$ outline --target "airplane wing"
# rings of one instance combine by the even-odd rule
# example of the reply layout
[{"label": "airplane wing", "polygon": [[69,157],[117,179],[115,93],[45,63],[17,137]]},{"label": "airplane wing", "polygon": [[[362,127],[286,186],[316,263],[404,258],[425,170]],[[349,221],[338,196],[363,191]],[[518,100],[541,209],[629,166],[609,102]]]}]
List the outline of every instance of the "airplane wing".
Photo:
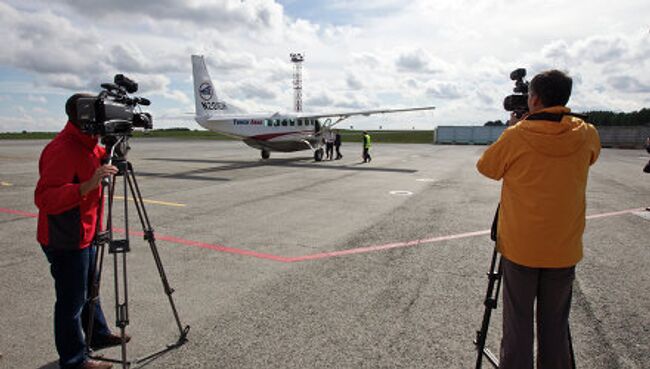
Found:
[{"label": "airplane wing", "polygon": [[417,111],[432,110],[436,108],[433,106],[428,106],[424,107],[405,108],[391,109],[379,109],[375,110],[355,111],[342,112],[324,113],[305,113],[301,112],[297,113],[297,118],[339,118],[339,121],[346,119],[352,116],[368,116],[376,114],[394,113],[403,112]]}]

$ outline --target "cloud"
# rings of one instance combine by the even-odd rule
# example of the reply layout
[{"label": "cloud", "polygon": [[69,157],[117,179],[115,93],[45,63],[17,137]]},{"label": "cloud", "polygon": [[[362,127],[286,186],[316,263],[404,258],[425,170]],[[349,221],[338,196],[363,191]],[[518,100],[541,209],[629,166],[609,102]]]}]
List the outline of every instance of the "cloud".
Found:
[{"label": "cloud", "polygon": [[241,94],[244,98],[249,99],[257,99],[270,100],[275,98],[279,95],[270,88],[264,85],[259,84],[247,81],[237,85],[234,89],[236,91],[235,94]]},{"label": "cloud", "polygon": [[395,64],[398,70],[406,72],[423,73],[435,74],[443,72],[442,63],[438,60],[434,60],[427,52],[420,49],[412,50],[401,53],[396,59]]},{"label": "cloud", "polygon": [[630,93],[650,93],[650,83],[644,82],[637,78],[630,76],[612,76],[607,79],[607,82],[618,91]]},{"label": "cloud", "polygon": [[350,73],[346,75],[346,81],[347,85],[350,89],[357,90],[361,90],[364,86],[363,82],[355,75]]},{"label": "cloud", "polygon": [[440,99],[458,99],[463,97],[463,93],[461,89],[457,84],[448,82],[434,82],[429,85],[426,89],[426,94],[429,96]]},{"label": "cloud", "polygon": [[39,95],[31,95],[31,94],[27,96],[27,100],[31,102],[33,102],[43,104],[47,103],[47,99],[45,96]]},{"label": "cloud", "polygon": [[283,14],[282,7],[274,1],[268,0],[250,0],[246,1],[232,0],[206,0],[186,1],[164,0],[139,2],[135,3],[131,0],[115,0],[111,1],[97,0],[63,0],[71,9],[80,14],[107,22],[140,23],[142,19],[149,19],[153,21],[166,21],[179,22],[196,27],[206,27],[224,32],[228,32],[234,29],[263,30],[276,27],[278,23],[282,22]]},{"label": "cloud", "polygon": [[[647,103],[650,69],[650,36],[644,16],[650,9],[647,1],[635,0],[594,5],[584,0],[571,2],[522,0],[516,3],[499,0],[478,3],[467,0],[414,1],[380,0],[376,2],[310,1],[304,14],[289,14],[294,7],[269,0],[164,0],[153,2],[83,0],[6,0],[0,3],[0,31],[3,35],[3,51],[0,55],[1,86],[6,99],[0,98],[0,109],[6,112],[12,101],[26,101],[28,95],[46,97],[49,107],[73,91],[97,91],[100,83],[111,81],[115,73],[124,73],[142,85],[137,95],[159,97],[151,107],[155,111],[187,110],[193,103],[189,54],[204,54],[216,86],[229,105],[246,111],[292,109],[290,52],[305,52],[303,75],[305,109],[335,110],[370,107],[437,105],[436,122],[452,124],[504,119],[501,101],[514,87],[508,76],[512,68],[527,67],[530,77],[545,68],[567,69],[575,80],[571,103],[583,108],[598,107],[616,110],[639,109]],[[577,23],[575,14],[592,21]],[[535,17],[522,16],[534,8]],[[556,11],[561,2],[563,12]]]}]

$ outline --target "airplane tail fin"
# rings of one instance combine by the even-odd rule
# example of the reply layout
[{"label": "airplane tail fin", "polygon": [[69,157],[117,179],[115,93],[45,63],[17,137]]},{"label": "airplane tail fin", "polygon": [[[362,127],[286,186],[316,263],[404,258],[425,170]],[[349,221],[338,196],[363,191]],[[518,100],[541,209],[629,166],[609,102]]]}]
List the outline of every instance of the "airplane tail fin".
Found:
[{"label": "airplane tail fin", "polygon": [[223,102],[219,101],[211,79],[208,72],[203,55],[192,55],[191,58],[192,62],[195,100],[196,116],[206,116],[214,114],[220,114],[225,113],[228,109],[227,105]]}]

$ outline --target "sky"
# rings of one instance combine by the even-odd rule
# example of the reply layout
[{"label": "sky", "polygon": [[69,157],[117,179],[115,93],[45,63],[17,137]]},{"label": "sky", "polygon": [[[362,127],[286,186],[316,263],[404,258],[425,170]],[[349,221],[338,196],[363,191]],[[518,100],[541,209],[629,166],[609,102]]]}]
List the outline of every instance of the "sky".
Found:
[{"label": "sky", "polygon": [[509,118],[501,104],[514,86],[508,75],[514,68],[527,68],[529,78],[546,69],[561,69],[573,77],[575,83],[569,106],[575,111],[606,110],[630,112],[650,105],[650,2],[646,0],[541,0],[376,0],[372,1],[174,0],[1,0],[0,5],[0,32],[3,36],[0,52],[0,132],[61,130],[66,121],[64,103],[75,92],[99,93],[101,83],[112,82],[114,74],[122,73],[139,82],[138,96],[149,98],[153,104],[145,109],[154,115],[154,128],[183,127],[201,129],[193,120],[194,109],[190,54],[204,54],[219,98],[240,110],[254,112],[289,112],[293,109],[292,68],[289,53],[303,52],[303,110],[311,112],[339,111],[436,105],[435,111],[353,118],[342,123],[342,128],[371,129],[432,129],[440,125],[481,125],[488,121]]}]

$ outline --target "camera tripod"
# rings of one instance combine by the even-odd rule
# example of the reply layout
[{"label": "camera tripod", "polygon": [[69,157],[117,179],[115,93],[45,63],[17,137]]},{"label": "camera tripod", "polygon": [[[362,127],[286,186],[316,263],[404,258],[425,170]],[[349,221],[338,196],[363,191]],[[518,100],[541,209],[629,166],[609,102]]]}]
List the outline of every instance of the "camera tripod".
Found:
[{"label": "camera tripod", "polygon": [[[484,302],[485,308],[480,330],[478,330],[474,342],[477,350],[476,369],[481,369],[484,355],[495,368],[499,368],[499,361],[496,355],[486,348],[486,342],[492,310],[496,309],[501,284],[502,272],[501,256],[498,251],[496,245],[495,246],[491,259],[488,275],[488,285]],[[491,230],[491,239],[496,242],[497,238],[497,228],[499,207],[497,207]],[[568,328],[569,349],[571,361],[571,368],[576,369],[575,359],[572,342],[570,328]]]},{"label": "camera tripod", "polygon": [[[96,248],[95,258],[91,265],[92,269],[90,275],[94,277],[90,286],[88,324],[86,335],[86,345],[89,350],[93,334],[92,330],[95,312],[94,306],[99,297],[100,284],[106,246],[108,246],[108,252],[113,255],[115,298],[115,308],[116,326],[120,328],[121,344],[121,360],[88,355],[94,359],[116,363],[120,363],[124,369],[147,363],[171,350],[179,347],[187,342],[187,337],[190,327],[182,325],[172,295],[174,291],[169,285],[155,241],[154,231],[151,226],[133,170],[131,163],[126,160],[122,154],[114,159],[116,145],[121,144],[126,145],[126,138],[120,138],[111,148],[110,161],[118,168],[118,172],[110,182],[103,181],[102,185],[105,190],[108,186],[108,205],[106,227],[104,231],[100,231],[101,217],[98,217],[95,237],[91,246]],[[126,327],[129,323],[128,287],[126,255],[130,250],[128,222],[128,210],[129,190],[131,191],[140,222],[143,230],[144,238],[148,243],[156,265],[165,293],[168,298],[179,333],[178,340],[162,349],[141,358],[129,361],[127,357],[126,346]],[[119,175],[123,178],[124,216],[124,239],[114,239],[113,226],[113,208],[116,180]],[[102,212],[101,203],[97,212]]]}]

